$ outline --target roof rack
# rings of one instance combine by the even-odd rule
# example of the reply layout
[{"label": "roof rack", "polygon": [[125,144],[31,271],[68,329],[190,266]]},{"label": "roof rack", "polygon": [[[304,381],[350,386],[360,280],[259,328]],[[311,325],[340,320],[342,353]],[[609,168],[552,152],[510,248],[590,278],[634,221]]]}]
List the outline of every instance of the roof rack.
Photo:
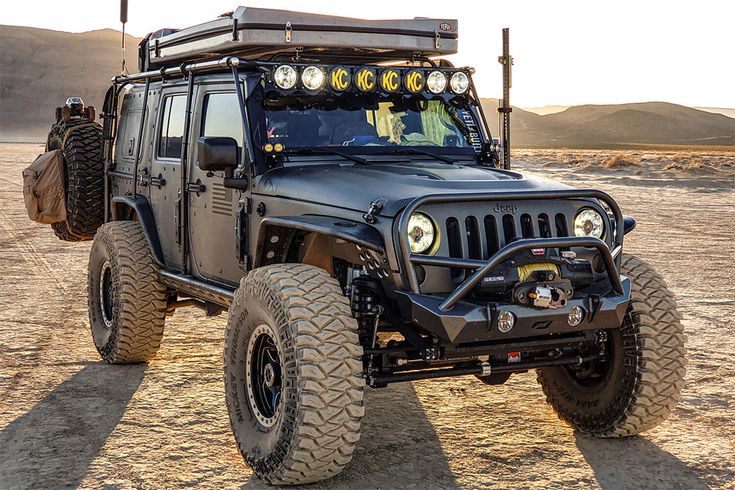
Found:
[{"label": "roof rack", "polygon": [[212,21],[179,30],[163,29],[150,34],[141,41],[139,48],[139,70],[143,72],[178,65],[187,62],[206,60],[231,55],[254,59],[272,59],[284,54],[296,57],[311,57],[336,63],[358,60],[363,63],[409,60],[457,53],[458,23],[457,19],[438,19],[418,18],[402,20],[366,20],[261,8],[238,7],[235,11]]}]

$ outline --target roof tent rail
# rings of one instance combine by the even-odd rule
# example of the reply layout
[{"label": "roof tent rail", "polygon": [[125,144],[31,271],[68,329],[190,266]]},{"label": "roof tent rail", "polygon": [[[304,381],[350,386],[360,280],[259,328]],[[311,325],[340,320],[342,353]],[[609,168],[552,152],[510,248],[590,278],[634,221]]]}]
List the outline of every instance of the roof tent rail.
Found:
[{"label": "roof tent rail", "polygon": [[251,60],[247,60],[236,57],[225,57],[218,60],[207,61],[180,65],[176,67],[163,68],[159,70],[148,71],[129,75],[121,75],[114,77],[111,81],[119,85],[153,79],[162,79],[182,77],[192,73],[198,73],[208,71],[213,71],[231,68],[241,68],[259,70],[264,69],[261,65]]}]

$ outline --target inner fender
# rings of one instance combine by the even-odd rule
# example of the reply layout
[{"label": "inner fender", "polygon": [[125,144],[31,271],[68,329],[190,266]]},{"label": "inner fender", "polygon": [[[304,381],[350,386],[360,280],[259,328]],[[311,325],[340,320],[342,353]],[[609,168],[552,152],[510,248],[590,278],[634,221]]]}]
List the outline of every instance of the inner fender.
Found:
[{"label": "inner fender", "polygon": [[[269,264],[282,262],[288,252],[294,237],[299,232],[313,233],[319,236],[332,238],[339,242],[352,244],[357,252],[357,247],[375,252],[380,255],[385,255],[383,238],[377,230],[369,225],[354,221],[324,216],[308,215],[300,216],[268,217],[262,220],[259,226],[257,252],[254,262],[254,268]],[[275,241],[272,237],[278,237]]]}]

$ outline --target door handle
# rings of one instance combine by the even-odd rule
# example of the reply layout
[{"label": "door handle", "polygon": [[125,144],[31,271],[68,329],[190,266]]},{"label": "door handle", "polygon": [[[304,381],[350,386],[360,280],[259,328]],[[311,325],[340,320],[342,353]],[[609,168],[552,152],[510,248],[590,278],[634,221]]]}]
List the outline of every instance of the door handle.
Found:
[{"label": "door handle", "polygon": [[186,188],[187,192],[195,192],[198,196],[206,191],[206,186],[202,183],[200,179],[196,179],[198,180],[195,182],[191,182],[187,183]]}]

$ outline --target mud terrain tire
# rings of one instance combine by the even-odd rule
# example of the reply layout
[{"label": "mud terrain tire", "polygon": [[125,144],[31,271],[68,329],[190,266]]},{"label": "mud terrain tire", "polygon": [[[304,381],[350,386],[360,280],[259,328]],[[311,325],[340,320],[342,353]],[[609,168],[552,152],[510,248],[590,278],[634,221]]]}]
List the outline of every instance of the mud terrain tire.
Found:
[{"label": "mud terrain tire", "polygon": [[66,222],[55,223],[51,226],[58,238],[67,241],[78,241],[91,239],[99,226],[104,222],[104,171],[101,157],[102,129],[99,124],[85,120],[74,119],[67,122],[59,122],[53,126],[47,140],[47,150],[62,149],[64,154],[65,168],[65,185],[67,218]]},{"label": "mud terrain tire", "polygon": [[158,350],[163,334],[167,302],[165,287],[158,280],[158,268],[152,256],[142,226],[137,222],[119,221],[105,224],[99,228],[91,248],[88,272],[88,305],[90,325],[95,346],[104,360],[112,364],[141,362],[153,358]]},{"label": "mud terrain tire", "polygon": [[[360,434],[360,424],[364,411],[363,403],[362,348],[359,343],[357,322],[352,318],[350,306],[338,283],[323,270],[309,265],[285,264],[267,266],[251,271],[241,282],[229,311],[224,353],[225,391],[231,424],[240,452],[255,474],[273,484],[298,484],[320,481],[338,474],[349,463]],[[259,373],[278,372],[277,378],[271,377],[270,398],[258,398],[258,386],[267,386],[269,378]],[[267,357],[257,355],[259,345],[269,345]],[[258,369],[260,358],[270,359],[262,370]],[[266,384],[257,383],[262,378]]]},{"label": "mud terrain tire", "polygon": [[538,369],[538,379],[549,403],[562,419],[581,432],[600,437],[621,437],[632,436],[657,426],[663,422],[675,406],[684,383],[686,359],[685,338],[673,294],[669,291],[663,278],[648,264],[635,256],[623,255],[621,273],[630,278],[632,285],[631,300],[621,328],[608,330],[608,367],[601,379],[592,383],[577,379],[567,367]]}]

